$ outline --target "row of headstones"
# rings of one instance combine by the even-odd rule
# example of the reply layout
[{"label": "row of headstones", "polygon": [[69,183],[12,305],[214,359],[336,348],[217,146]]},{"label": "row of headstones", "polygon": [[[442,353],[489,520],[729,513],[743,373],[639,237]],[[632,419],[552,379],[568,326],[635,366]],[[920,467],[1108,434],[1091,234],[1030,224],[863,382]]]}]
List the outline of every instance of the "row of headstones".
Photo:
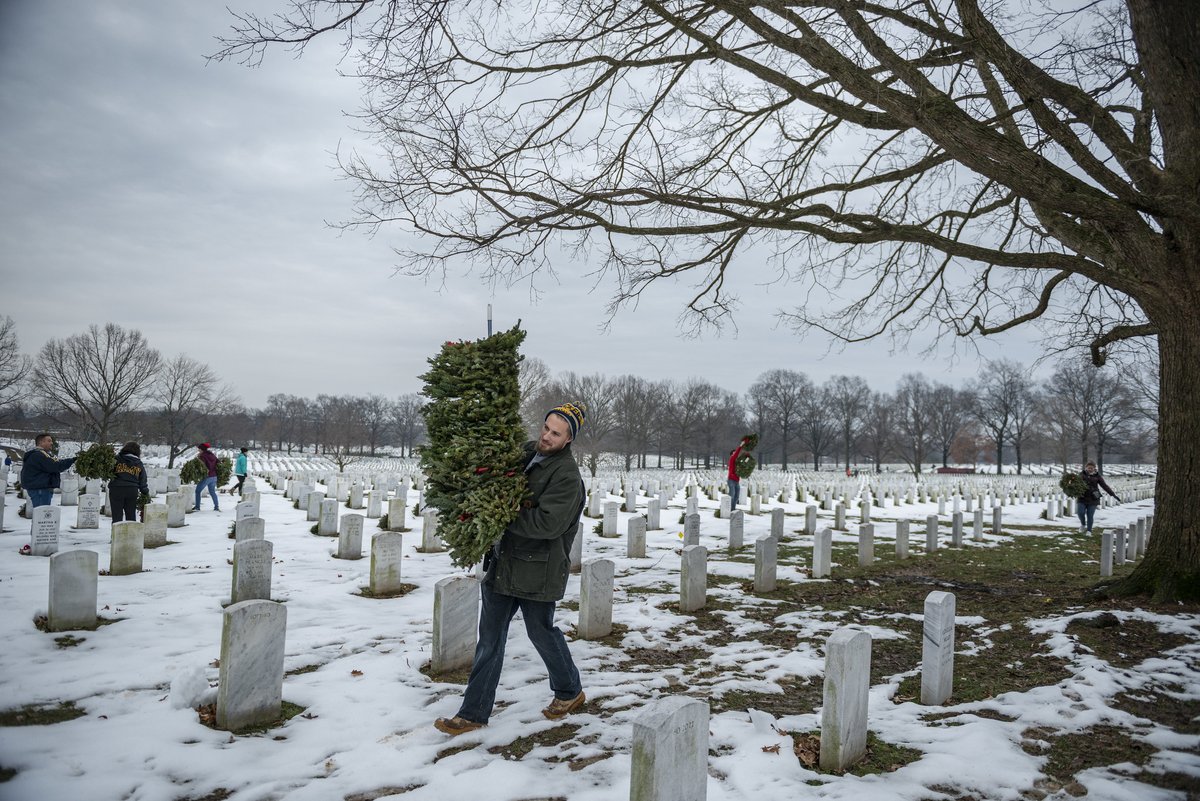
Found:
[{"label": "row of headstones", "polygon": [[[709,705],[698,699],[674,696],[657,702],[635,720],[634,728],[630,801],[702,801],[707,797]],[[845,628],[835,631],[827,641],[821,717],[819,766],[825,771],[844,771],[865,757],[867,741],[871,637],[866,631]],[[921,704],[940,705],[951,696],[953,680],[955,596],[935,590],[926,598],[923,630]]]},{"label": "row of headstones", "polygon": [[[673,696],[640,716],[635,726],[631,799],[703,799],[707,774],[708,705],[701,701]],[[866,632],[841,628],[827,642],[821,730],[821,767],[833,771],[844,770],[865,756],[871,637]],[[477,578],[459,575],[441,579],[435,586],[431,672],[436,674],[470,667],[475,649],[479,598]],[[925,598],[921,678],[921,704],[942,705],[952,694],[953,682],[955,595],[937,590]],[[611,633],[614,562],[599,558],[583,563],[577,634],[582,639],[599,639]],[[685,553],[703,553],[701,546],[687,546]]]},{"label": "row of headstones", "polygon": [[[163,503],[150,503],[145,506],[142,521],[137,521],[139,527],[144,533],[143,540],[144,546],[155,547],[166,544],[166,529],[184,527],[187,510],[194,501],[194,485],[182,485],[178,491],[166,493]],[[58,551],[58,540],[61,529],[61,506],[44,506],[34,509],[31,524],[31,555],[48,556]],[[79,497],[76,507],[76,530],[98,530],[102,500],[99,495],[86,494]],[[251,486],[243,495],[239,508],[239,516],[248,516],[247,510],[252,509],[252,515],[258,515],[259,495]],[[0,494],[0,524],[2,522],[3,496]],[[114,524],[113,531],[114,543],[117,533],[119,524]]]},{"label": "row of headstones", "polygon": [[[263,538],[265,521],[257,516],[239,520],[233,559],[231,604],[224,609],[216,717],[218,726],[233,731],[278,719],[281,710],[286,607],[269,600],[274,545]],[[98,578],[98,553],[80,548],[51,554],[49,562],[48,630],[54,632],[83,629],[90,630],[97,626]],[[142,522],[122,522],[113,525],[112,576],[141,571]]]},{"label": "row of headstones", "polygon": [[1111,576],[1114,564],[1122,567],[1127,561],[1132,562],[1145,554],[1148,541],[1152,533],[1154,515],[1141,517],[1126,527],[1117,527],[1115,532],[1106,529],[1101,532],[1100,561],[1100,575],[1104,577]]},{"label": "row of headstones", "polygon": [[[82,549],[58,552],[60,507],[44,506],[34,510],[31,551],[33,555],[50,556],[48,612],[48,627],[52,632],[95,627],[97,619],[98,577],[98,553]],[[109,575],[120,576],[140,573],[143,569],[145,548],[166,545],[167,506],[163,504],[148,504],[144,521],[127,521],[114,523],[111,529]],[[243,541],[262,540],[266,521],[251,515],[257,512],[258,503],[257,498],[239,504],[236,528],[238,543],[234,545],[233,601],[249,598],[269,597],[271,554],[271,543],[266,543],[265,568],[262,557],[249,555],[252,551],[238,550]]]}]

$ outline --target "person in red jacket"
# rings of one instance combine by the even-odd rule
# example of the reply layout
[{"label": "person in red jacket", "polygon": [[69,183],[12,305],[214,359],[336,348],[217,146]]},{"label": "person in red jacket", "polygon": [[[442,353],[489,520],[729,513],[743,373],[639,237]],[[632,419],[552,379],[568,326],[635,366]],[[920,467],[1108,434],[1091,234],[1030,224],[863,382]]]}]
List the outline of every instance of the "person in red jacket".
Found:
[{"label": "person in red jacket", "polygon": [[737,448],[731,452],[728,464],[728,469],[727,473],[729,493],[731,497],[731,510],[736,508],[739,502],[740,486],[740,479],[736,471],[736,463],[743,450],[747,443],[747,438],[744,437],[740,442]]},{"label": "person in red jacket", "polygon": [[200,501],[203,490],[207,488],[214,504],[214,511],[219,511],[219,502],[216,488],[217,480],[217,470],[218,458],[209,450],[210,445],[206,443],[201,443],[197,446],[200,450],[198,457],[207,469],[207,477],[196,486],[193,512],[200,510]]}]

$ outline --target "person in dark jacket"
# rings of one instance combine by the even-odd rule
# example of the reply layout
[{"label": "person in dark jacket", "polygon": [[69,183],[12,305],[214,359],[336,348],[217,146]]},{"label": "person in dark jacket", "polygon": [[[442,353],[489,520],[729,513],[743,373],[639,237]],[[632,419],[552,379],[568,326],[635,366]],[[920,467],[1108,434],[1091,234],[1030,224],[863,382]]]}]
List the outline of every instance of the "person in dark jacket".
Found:
[{"label": "person in dark jacket", "polygon": [[1087,490],[1077,500],[1076,511],[1080,521],[1080,533],[1092,533],[1095,512],[1101,501],[1101,488],[1120,503],[1120,499],[1099,474],[1096,464],[1088,461],[1080,475],[1087,486]]},{"label": "person in dark jacket", "polygon": [[554,626],[555,603],[563,597],[570,569],[570,553],[585,498],[584,486],[570,447],[585,417],[582,405],[566,403],[547,413],[539,440],[525,444],[525,470],[528,476],[530,495],[515,520],[484,559],[485,576],[481,585],[481,609],[477,647],[465,694],[458,713],[453,718],[437,718],[434,727],[453,736],[483,727],[490,717],[501,673],[509,623],[520,609],[529,638],[545,663],[554,697],[542,714],[554,721],[580,709],[586,701],[579,674],[562,633]]},{"label": "person in dark jacket", "polygon": [[20,476],[22,488],[29,496],[31,509],[52,504],[53,491],[61,485],[61,473],[70,468],[76,461],[75,456],[57,461],[51,454],[54,444],[52,436],[46,432],[35,437],[35,447],[24,454]]},{"label": "person in dark jacket", "polygon": [[137,500],[143,494],[149,494],[148,482],[145,468],[140,458],[140,445],[136,442],[127,442],[118,453],[114,468],[114,476],[108,484],[112,523],[137,520]]},{"label": "person in dark jacket", "polygon": [[198,447],[200,452],[197,458],[204,464],[207,470],[207,477],[196,486],[193,512],[200,510],[200,503],[202,492],[207,488],[214,505],[214,511],[219,511],[219,502],[217,492],[217,470],[218,458],[211,452],[209,443],[199,443]]}]

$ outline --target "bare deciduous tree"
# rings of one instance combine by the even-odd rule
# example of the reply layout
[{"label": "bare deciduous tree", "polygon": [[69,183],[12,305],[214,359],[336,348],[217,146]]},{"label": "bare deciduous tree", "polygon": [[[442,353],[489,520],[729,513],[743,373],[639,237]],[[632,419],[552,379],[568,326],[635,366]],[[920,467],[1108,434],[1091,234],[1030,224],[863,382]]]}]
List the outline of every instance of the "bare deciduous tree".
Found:
[{"label": "bare deciduous tree", "polygon": [[410,270],[426,274],[473,257],[490,280],[551,270],[550,256],[564,239],[604,252],[617,285],[614,306],[636,300],[648,284],[665,276],[695,278],[689,311],[719,323],[731,308],[729,272],[746,250],[768,248],[780,259],[781,271],[834,302],[804,304],[789,319],[849,340],[906,333],[929,320],[960,336],[988,336],[1027,322],[1088,312],[1080,335],[1098,365],[1124,340],[1156,335],[1162,366],[1157,535],[1121,591],[1200,598],[1200,526],[1191,509],[1200,457],[1200,224],[1200,17],[1189,0],[1095,0],[1063,14],[1056,5],[955,2],[890,4],[835,0],[667,3],[599,0],[581,6],[412,0],[349,4],[336,0],[292,0],[288,11],[270,17],[240,16],[215,57],[257,62],[270,45],[298,48],[326,32],[344,35],[366,85],[364,122],[377,133],[384,157],[350,157],[345,168],[359,181],[359,224],[398,223],[426,234],[427,249],[407,254]]},{"label": "bare deciduous tree", "polygon": [[894,411],[895,407],[893,399],[884,393],[873,392],[864,415],[861,433],[861,438],[867,453],[871,458],[875,470],[879,471],[884,458],[892,451],[895,438]]},{"label": "bare deciduous tree", "polygon": [[900,456],[910,467],[915,475],[919,475],[929,450],[934,431],[933,404],[933,387],[923,374],[905,374],[899,381],[895,395],[895,408],[894,417],[896,425],[895,447]]},{"label": "bare deciduous tree", "polygon": [[392,404],[393,421],[392,428],[403,456],[407,451],[407,456],[412,457],[416,446],[422,439],[424,420],[421,411],[424,405],[422,397],[414,393],[410,393],[401,396]]},{"label": "bare deciduous tree", "polygon": [[814,391],[811,380],[806,376],[795,371],[783,369],[775,369],[763,373],[747,391],[753,405],[761,405],[768,415],[767,422],[778,438],[780,444],[782,469],[787,469],[791,446],[795,438],[805,397]]},{"label": "bare deciduous tree", "polygon": [[366,442],[369,447],[369,456],[376,456],[376,447],[384,442],[387,430],[393,419],[393,412],[390,401],[382,396],[374,394],[361,399],[361,410]]},{"label": "bare deciduous tree", "polygon": [[21,353],[15,323],[9,315],[0,320],[0,414],[20,396],[24,381],[29,372],[31,361],[29,357]]},{"label": "bare deciduous tree", "polygon": [[933,389],[931,411],[933,417],[932,442],[940,453],[942,466],[947,467],[955,441],[968,424],[971,401],[971,394],[943,384],[936,384]]},{"label": "bare deciduous tree", "polygon": [[50,413],[72,415],[81,422],[96,441],[107,443],[113,437],[123,415],[137,409],[149,399],[161,364],[160,354],[150,347],[140,331],[126,329],[109,322],[103,328],[92,324],[86,332],[74,335],[64,340],[52,339],[39,352],[30,382],[33,394],[40,399]]},{"label": "bare deciduous tree", "polygon": [[811,456],[814,470],[818,470],[822,459],[833,445],[837,435],[837,428],[831,411],[828,393],[822,389],[810,385],[803,395],[799,413],[799,442]]},{"label": "bare deciduous tree", "polygon": [[863,377],[839,375],[830,379],[825,386],[829,402],[831,418],[836,422],[841,442],[845,468],[850,468],[854,444],[871,400],[871,390]]},{"label": "bare deciduous tree", "polygon": [[997,475],[1002,472],[1004,447],[1010,440],[1014,416],[1030,392],[1030,384],[1023,367],[1006,359],[988,362],[981,377],[972,383],[973,406],[972,411],[975,418],[989,435],[995,447]]},{"label": "bare deciduous tree", "polygon": [[222,384],[215,372],[207,365],[182,354],[163,363],[150,397],[156,408],[154,416],[158,435],[169,448],[168,467],[173,467],[175,458],[200,435],[200,425],[208,416],[240,402],[230,387]]}]

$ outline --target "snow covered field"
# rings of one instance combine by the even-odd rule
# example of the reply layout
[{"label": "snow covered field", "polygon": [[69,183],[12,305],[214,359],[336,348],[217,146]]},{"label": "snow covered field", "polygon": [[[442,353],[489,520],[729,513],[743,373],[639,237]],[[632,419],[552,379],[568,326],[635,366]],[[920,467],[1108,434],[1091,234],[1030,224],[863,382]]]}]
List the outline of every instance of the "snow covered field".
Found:
[{"label": "snow covered field", "polygon": [[[1,708],[74,702],[85,715],[50,725],[0,727],[0,767],[16,773],[0,785],[0,799],[59,801],[304,800],[400,798],[406,801],[612,800],[628,798],[632,722],[650,700],[679,690],[711,701],[732,693],[777,694],[799,682],[819,684],[825,660],[821,644],[839,624],[837,614],[753,597],[743,587],[753,574],[753,540],[769,531],[769,516],[745,516],[745,548],[731,561],[723,548],[729,522],[713,517],[717,503],[701,497],[701,543],[709,548],[710,598],[734,633],[717,639],[676,610],[683,492],[661,516],[665,529],[647,533],[648,559],[626,558],[622,512],[618,539],[599,539],[585,520],[584,558],[605,557],[616,561],[615,623],[625,628],[607,642],[570,641],[590,701],[584,712],[553,723],[539,713],[551,696],[540,661],[517,623],[512,630],[496,711],[488,728],[451,740],[430,726],[435,717],[455,714],[462,685],[427,677],[434,582],[454,572],[446,554],[417,553],[422,518],[409,514],[403,578],[417,588],[400,599],[363,598],[370,562],[332,559],[337,540],[314,536],[304,515],[260,477],[261,513],[275,554],[272,598],[288,605],[284,699],[306,710],[264,735],[235,736],[203,726],[194,707],[215,698],[223,600],[230,596],[232,497],[219,515],[209,504],[167,535],[172,544],[146,552],[142,574],[99,578],[100,617],[114,623],[74,635],[79,643],[65,648],[32,622],[46,610],[48,560],[16,553],[28,539],[28,521],[16,517],[12,491],[0,546],[0,600],[6,612],[0,633]],[[1026,743],[1030,728],[1050,739],[1101,724],[1125,728],[1154,752],[1146,769],[1200,776],[1200,736],[1180,733],[1111,706],[1113,695],[1148,688],[1193,705],[1200,699],[1200,614],[1116,611],[1181,637],[1187,643],[1133,666],[1109,664],[1066,633],[1072,614],[1028,620],[1030,653],[1050,653],[1069,661],[1071,679],[982,701],[933,708],[893,699],[902,679],[919,671],[917,662],[871,687],[868,725],[876,738],[919,751],[921,757],[891,772],[866,776],[822,774],[800,763],[785,732],[818,729],[819,708],[777,718],[740,710],[716,712],[711,719],[708,799],[887,799],[1068,797],[1065,789],[1036,791],[1046,760]],[[1076,777],[1091,799],[1154,801],[1185,796],[1136,781],[1117,765],[1086,770]],[[1005,523],[1023,536],[1061,537],[1074,523],[1042,521],[1044,502],[1005,507]],[[108,566],[109,521],[95,531],[70,531],[74,510],[64,509],[59,549],[95,549],[102,571]],[[914,539],[936,502],[875,509],[877,552],[889,550],[897,514],[914,520]],[[958,606],[958,653],[987,649],[988,610]],[[1125,525],[1153,511],[1149,500],[1100,511],[1098,526]],[[794,533],[803,523],[803,503],[789,501],[785,543],[808,553],[812,539]],[[640,649],[695,652],[692,664],[638,664]],[[780,558],[780,582],[807,582],[807,560]],[[565,631],[574,625],[579,579],[573,575],[558,621]],[[876,640],[909,636],[881,614],[868,631]],[[984,556],[1009,542],[988,532],[983,543],[965,543]],[[780,613],[771,626],[747,612],[774,604]],[[771,628],[794,633],[795,647],[772,645]],[[930,711],[952,716],[954,725],[931,725]],[[850,532],[836,532],[835,545],[856,541]],[[363,552],[376,525],[368,519]]]}]

